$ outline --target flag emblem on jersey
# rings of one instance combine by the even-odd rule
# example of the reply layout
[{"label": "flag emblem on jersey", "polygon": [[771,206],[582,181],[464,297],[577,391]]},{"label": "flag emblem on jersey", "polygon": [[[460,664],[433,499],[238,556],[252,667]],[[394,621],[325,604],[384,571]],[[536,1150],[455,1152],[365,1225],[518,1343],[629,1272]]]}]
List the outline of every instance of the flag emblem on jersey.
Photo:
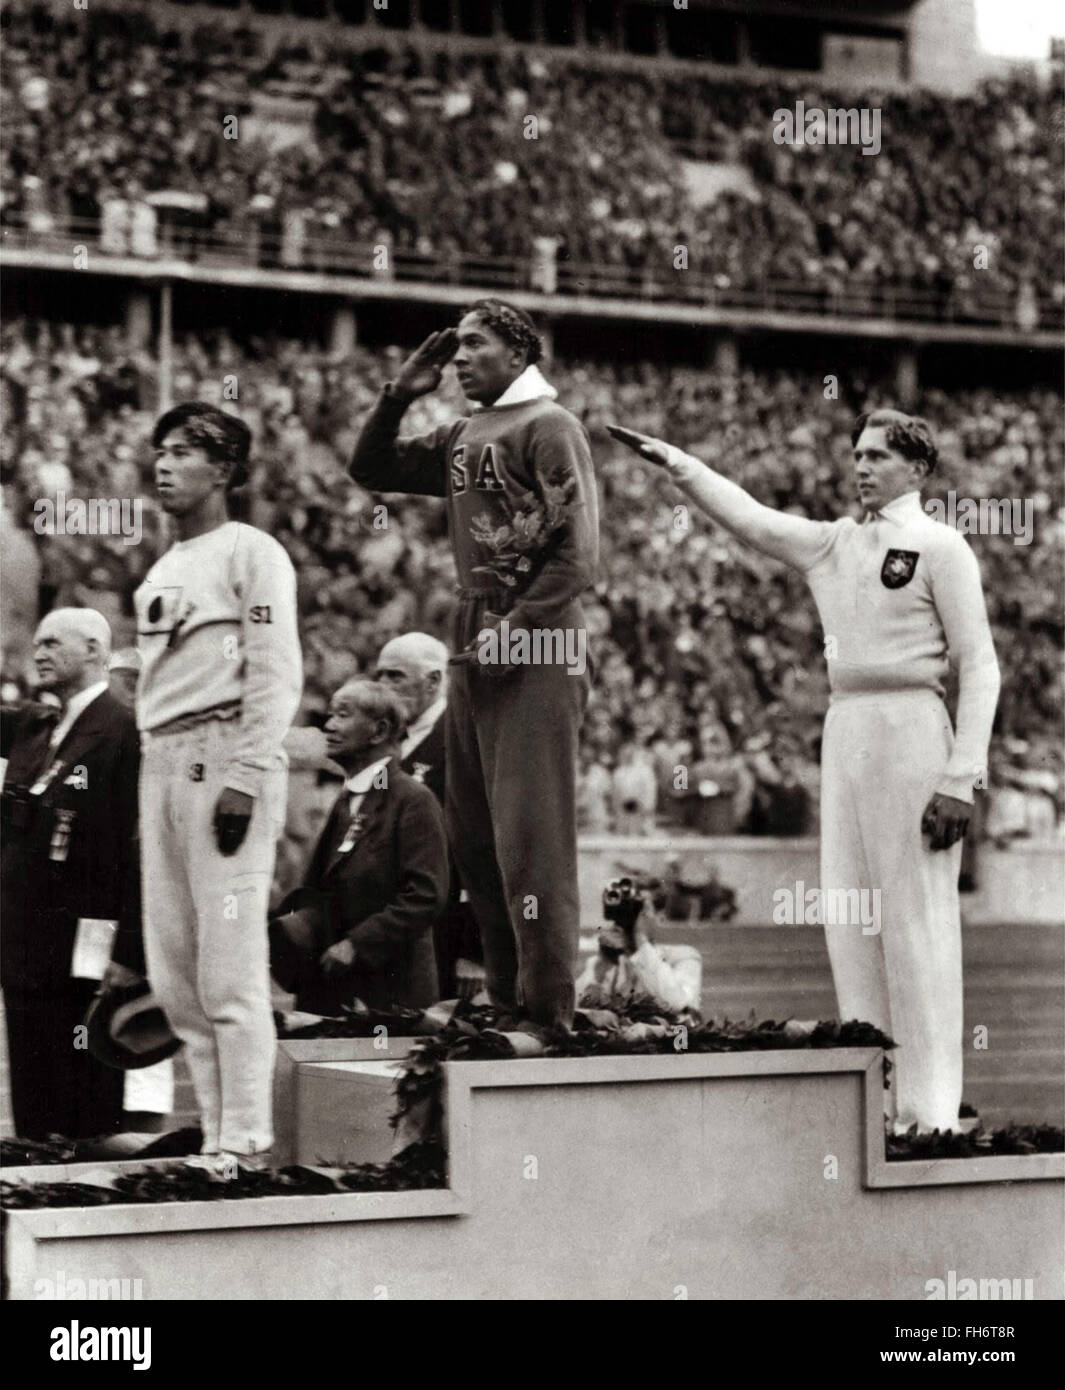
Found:
[{"label": "flag emblem on jersey", "polygon": [[908,584],[913,576],[919,556],[919,552],[892,548],[888,550],[882,566],[881,579],[883,585],[889,589],[899,589]]},{"label": "flag emblem on jersey", "polygon": [[141,611],[138,630],[140,635],[172,633],[184,590],[181,586],[156,587],[151,597]]}]

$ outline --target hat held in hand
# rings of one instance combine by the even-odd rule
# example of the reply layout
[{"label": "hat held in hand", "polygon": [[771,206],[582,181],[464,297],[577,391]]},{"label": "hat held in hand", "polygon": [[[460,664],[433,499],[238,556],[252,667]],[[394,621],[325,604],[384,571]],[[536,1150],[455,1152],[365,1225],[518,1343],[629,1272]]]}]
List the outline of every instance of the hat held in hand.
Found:
[{"label": "hat held in hand", "polygon": [[95,996],[86,1015],[89,1051],[96,1059],[117,1070],[135,1070],[154,1065],[176,1053],[183,1044],[172,1031],[163,1011],[153,995],[146,979],[140,979],[136,983],[108,989]]},{"label": "hat held in hand", "polygon": [[269,922],[270,969],[275,980],[286,992],[295,994],[320,981],[319,958],[329,943],[326,939],[322,912],[319,906],[304,901],[299,889],[282,905],[285,910]]}]

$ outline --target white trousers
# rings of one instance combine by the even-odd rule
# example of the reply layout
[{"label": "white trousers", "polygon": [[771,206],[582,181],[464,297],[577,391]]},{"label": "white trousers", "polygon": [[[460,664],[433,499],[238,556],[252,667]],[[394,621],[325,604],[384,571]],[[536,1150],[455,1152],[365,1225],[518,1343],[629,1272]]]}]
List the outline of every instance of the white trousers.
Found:
[{"label": "white trousers", "polygon": [[839,922],[825,928],[841,1020],[867,1020],[894,1038],[892,1086],[887,1109],[897,1128],[956,1129],[962,1086],[963,1008],[960,916],[957,886],[962,844],[933,852],[921,830],[922,814],[946,767],[954,737],[945,705],[930,690],[835,697],[826,717],[823,742],[821,872],[823,890],[870,890],[879,906],[879,931]]},{"label": "white trousers", "polygon": [[140,830],[145,952],[150,984],[175,1033],[182,1039],[201,1114],[204,1152],[258,1153],[272,1148],[272,1082],[276,1042],[271,1003],[266,916],[277,840],[283,820],[287,776],[282,760],[266,778],[241,847],[230,857],[220,855],[213,830],[214,807],[224,784],[223,774],[237,723],[213,720],[182,732],[144,737],[140,779]]}]

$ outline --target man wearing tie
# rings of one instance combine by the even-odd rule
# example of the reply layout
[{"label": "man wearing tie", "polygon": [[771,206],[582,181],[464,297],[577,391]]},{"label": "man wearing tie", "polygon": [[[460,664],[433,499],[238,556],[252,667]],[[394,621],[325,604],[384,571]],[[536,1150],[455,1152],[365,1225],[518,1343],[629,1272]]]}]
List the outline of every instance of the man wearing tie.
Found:
[{"label": "man wearing tie", "polygon": [[284,900],[271,923],[272,967],[280,985],[296,995],[297,1009],[333,1016],[357,999],[374,1008],[425,1008],[438,998],[432,927],[447,901],[449,880],[447,847],[442,814],[431,791],[399,768],[398,750],[406,722],[405,708],[393,694],[375,681],[351,680],[334,695],[325,729],[329,756],[346,771],[345,787],[325,824],[302,885]]},{"label": "man wearing tie", "polygon": [[[962,980],[958,876],[962,840],[972,808],[974,785],[986,786],[987,752],[1000,683],[976,559],[961,534],[926,515],[919,491],[937,463],[937,450],[927,422],[887,408],[858,416],[852,433],[855,480],[865,519],[817,522],[765,507],[734,483],[673,446],[612,426],[614,436],[660,466],[687,496],[741,541],[801,571],[813,594],[823,626],[831,696],[823,738],[821,890],[881,892],[880,930],[870,931],[864,921],[825,926],[841,1018],[869,1021],[895,1038],[892,1115],[897,1129],[946,1130],[957,1127],[962,1080]],[[960,677],[956,733],[942,699],[949,665]]]},{"label": "man wearing tie", "polygon": [[[407,726],[399,751],[401,769],[430,789],[443,811],[445,804],[446,780],[445,718],[449,651],[443,642],[425,633],[412,632],[391,639],[381,650],[377,662],[375,677],[398,697],[405,707]],[[434,924],[433,931],[440,998],[473,997],[484,986],[483,952],[476,923],[460,884],[453,858],[450,854],[451,885],[447,907]]]},{"label": "man wearing tie", "polygon": [[83,1017],[111,957],[128,968],[142,971],[136,845],[139,745],[133,715],[108,692],[107,668],[112,634],[104,616],[92,609],[58,609],[44,617],[34,637],[34,657],[40,688],[59,698],[58,710],[36,705],[3,714],[3,754],[8,760],[3,792],[3,838],[0,885],[5,932],[2,971],[15,1129],[26,1139],[92,1137],[121,1128],[123,1075],[94,1060],[84,1043]]}]

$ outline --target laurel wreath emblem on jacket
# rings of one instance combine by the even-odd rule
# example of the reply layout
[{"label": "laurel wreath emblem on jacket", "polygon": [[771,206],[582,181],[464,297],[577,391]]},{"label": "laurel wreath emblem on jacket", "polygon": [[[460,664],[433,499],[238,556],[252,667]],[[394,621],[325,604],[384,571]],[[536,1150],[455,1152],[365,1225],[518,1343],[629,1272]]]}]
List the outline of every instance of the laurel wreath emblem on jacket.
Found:
[{"label": "laurel wreath emblem on jacket", "polygon": [[490,553],[488,559],[473,568],[473,572],[488,576],[510,588],[517,587],[524,576],[531,575],[534,561],[543,558],[552,540],[566,524],[575,491],[575,478],[568,468],[564,467],[543,479],[540,496],[530,491],[522,494],[509,522],[496,526],[488,516],[481,513],[472,519],[470,529],[473,539]]}]

